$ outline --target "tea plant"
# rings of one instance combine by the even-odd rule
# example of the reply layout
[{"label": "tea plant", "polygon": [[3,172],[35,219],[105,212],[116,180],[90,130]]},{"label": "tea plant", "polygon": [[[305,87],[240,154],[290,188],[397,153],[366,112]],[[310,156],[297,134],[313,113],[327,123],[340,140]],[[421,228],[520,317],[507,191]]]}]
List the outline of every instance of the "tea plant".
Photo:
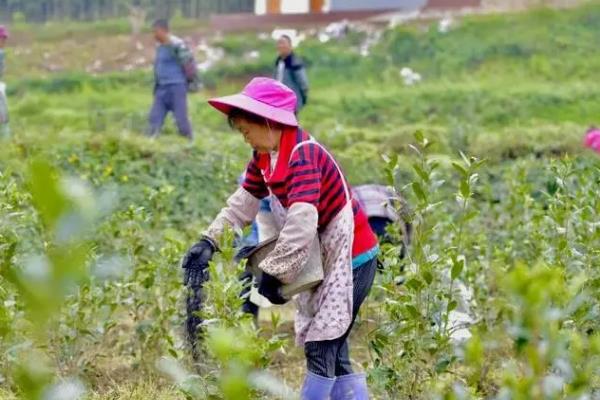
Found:
[{"label": "tea plant", "polygon": [[[420,132],[416,132],[417,145],[411,146],[417,157],[412,166],[415,173],[415,180],[403,188],[411,190],[416,201],[410,219],[413,225],[413,238],[404,271],[398,271],[398,251],[394,248],[388,249],[384,257],[387,271],[379,288],[382,292],[384,318],[379,322],[381,326],[375,332],[370,345],[375,354],[374,362],[373,383],[385,385],[386,392],[398,397],[417,398],[426,387],[422,382],[433,380],[439,374],[445,372],[454,361],[450,340],[454,331],[461,327],[449,325],[449,317],[462,300],[455,284],[460,281],[468,259],[465,253],[465,235],[469,221],[478,214],[470,207],[478,178],[476,171],[483,162],[462,155],[461,161],[451,164],[459,173],[458,186],[454,199],[441,197],[442,187],[448,184],[441,177],[439,171],[440,163],[426,153],[433,144]],[[444,201],[456,200],[455,221],[449,221],[442,217]],[[397,157],[388,161],[388,173],[390,184],[396,184]]]},{"label": "tea plant", "polygon": [[[386,392],[402,398],[422,398],[439,387],[446,387],[443,398],[577,398],[593,395],[599,384],[593,377],[598,370],[597,341],[595,323],[596,289],[589,278],[596,275],[590,269],[598,266],[597,251],[597,197],[589,197],[589,190],[597,184],[597,161],[558,159],[544,170],[524,169],[532,163],[485,170],[482,162],[465,156],[442,167],[439,161],[426,156],[431,143],[420,134],[416,134],[417,144],[413,149],[418,155],[413,182],[398,188],[404,192],[412,191],[415,200],[413,216],[414,238],[406,265],[399,269],[397,248],[387,249],[383,260],[389,268],[376,292],[382,304],[377,328],[372,335],[371,346],[374,353],[371,375],[374,384],[384,384]],[[389,182],[396,183],[397,159],[390,159],[388,169]],[[457,319],[456,310],[468,313],[467,327],[450,322]],[[458,184],[454,199],[448,185],[453,182]],[[459,173],[451,177],[451,169]]]}]

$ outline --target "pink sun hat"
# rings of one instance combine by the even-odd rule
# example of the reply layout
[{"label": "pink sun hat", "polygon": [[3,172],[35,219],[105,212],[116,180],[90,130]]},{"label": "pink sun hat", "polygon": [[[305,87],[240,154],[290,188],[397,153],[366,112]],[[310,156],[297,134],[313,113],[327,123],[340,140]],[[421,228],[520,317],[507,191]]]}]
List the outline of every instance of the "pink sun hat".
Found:
[{"label": "pink sun hat", "polygon": [[596,128],[591,128],[587,133],[585,139],[585,146],[599,153],[600,153],[600,129]]},{"label": "pink sun hat", "polygon": [[295,114],[297,102],[297,98],[293,90],[276,80],[270,78],[258,77],[251,80],[246,86],[241,93],[237,94],[208,100],[209,104],[228,116],[234,107],[243,110],[281,124],[293,127],[298,127],[298,122]]},{"label": "pink sun hat", "polygon": [[9,37],[9,33],[7,27],[3,25],[0,25],[0,38],[7,38]]}]

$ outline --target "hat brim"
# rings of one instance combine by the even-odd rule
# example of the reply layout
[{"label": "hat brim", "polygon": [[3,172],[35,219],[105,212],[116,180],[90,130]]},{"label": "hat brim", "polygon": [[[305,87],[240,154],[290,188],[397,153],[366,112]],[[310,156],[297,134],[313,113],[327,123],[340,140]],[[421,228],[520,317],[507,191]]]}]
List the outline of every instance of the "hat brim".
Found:
[{"label": "hat brim", "polygon": [[260,116],[272,121],[285,125],[293,127],[298,127],[298,122],[295,114],[292,112],[280,109],[261,102],[243,94],[237,94],[208,100],[209,104],[226,115],[230,114],[233,108],[237,108]]}]

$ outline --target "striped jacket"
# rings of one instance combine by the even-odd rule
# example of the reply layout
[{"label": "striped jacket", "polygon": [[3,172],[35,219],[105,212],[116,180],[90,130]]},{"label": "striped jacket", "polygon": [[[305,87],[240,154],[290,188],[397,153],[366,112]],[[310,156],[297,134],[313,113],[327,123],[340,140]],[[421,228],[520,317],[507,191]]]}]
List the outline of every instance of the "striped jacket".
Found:
[{"label": "striped jacket", "polygon": [[[344,177],[338,172],[335,162],[320,146],[309,142],[310,136],[305,132],[299,129],[295,130],[291,129],[283,133],[279,151],[278,158],[289,159],[288,163],[278,162],[275,170],[271,171],[270,155],[255,153],[247,168],[243,188],[257,198],[262,199],[273,193],[285,208],[289,208],[295,203],[306,203],[314,205],[318,211],[318,228],[321,233],[336,215],[342,210],[346,203],[346,197],[344,191]],[[377,247],[377,239],[369,226],[367,216],[357,200],[352,199],[355,224],[353,248],[353,256],[357,257]],[[302,142],[308,142],[304,145],[300,146],[294,154],[290,154],[295,146]]]}]

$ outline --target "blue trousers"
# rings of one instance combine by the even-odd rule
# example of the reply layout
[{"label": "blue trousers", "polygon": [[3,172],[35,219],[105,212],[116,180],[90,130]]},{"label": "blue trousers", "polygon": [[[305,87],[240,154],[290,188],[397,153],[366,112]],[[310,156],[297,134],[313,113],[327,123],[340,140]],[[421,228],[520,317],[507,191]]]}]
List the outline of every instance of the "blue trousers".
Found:
[{"label": "blue trousers", "polygon": [[160,133],[166,117],[169,112],[172,112],[180,134],[191,139],[193,135],[191,124],[188,115],[187,92],[187,85],[183,83],[181,84],[159,85],[155,88],[154,98],[154,102],[149,115],[149,135],[154,136]]}]

